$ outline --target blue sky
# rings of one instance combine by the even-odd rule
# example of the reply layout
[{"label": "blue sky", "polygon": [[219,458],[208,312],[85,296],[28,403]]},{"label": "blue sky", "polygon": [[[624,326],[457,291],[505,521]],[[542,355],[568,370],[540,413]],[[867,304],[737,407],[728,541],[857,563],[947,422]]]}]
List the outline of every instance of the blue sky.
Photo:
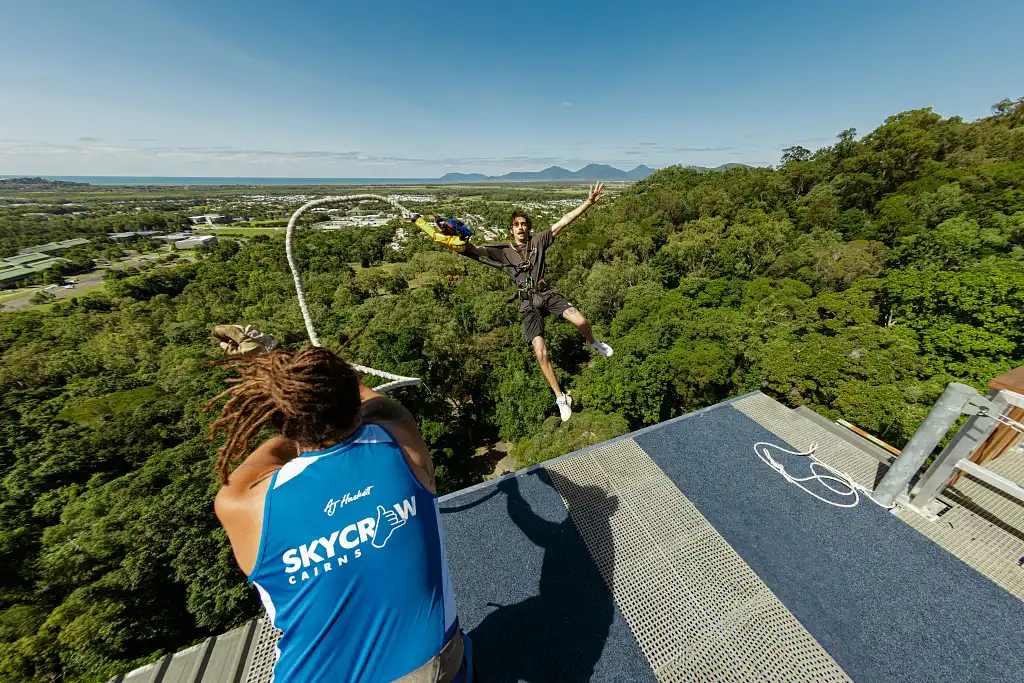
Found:
[{"label": "blue sky", "polygon": [[556,164],[574,169],[591,162],[662,167],[670,164],[777,163],[783,148],[796,143],[816,149],[850,126],[863,135],[898,111],[929,106],[945,116],[982,117],[998,99],[1024,96],[1023,3],[1016,0],[810,2],[569,2],[362,2],[166,0],[37,0],[5,4],[0,41],[0,174],[366,177],[433,177],[452,170],[495,174]]}]

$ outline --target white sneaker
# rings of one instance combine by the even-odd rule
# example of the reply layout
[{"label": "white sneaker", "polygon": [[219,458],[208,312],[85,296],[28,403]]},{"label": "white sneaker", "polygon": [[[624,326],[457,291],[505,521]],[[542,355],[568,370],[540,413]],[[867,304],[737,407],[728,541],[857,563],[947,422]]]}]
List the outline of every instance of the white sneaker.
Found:
[{"label": "white sneaker", "polygon": [[611,357],[614,352],[610,346],[603,342],[595,338],[594,343],[589,346],[591,346],[599,351],[600,354],[605,357]]},{"label": "white sneaker", "polygon": [[572,404],[572,398],[567,394],[564,393],[555,400],[558,407],[562,421],[564,422],[569,420],[572,414],[571,408]]}]

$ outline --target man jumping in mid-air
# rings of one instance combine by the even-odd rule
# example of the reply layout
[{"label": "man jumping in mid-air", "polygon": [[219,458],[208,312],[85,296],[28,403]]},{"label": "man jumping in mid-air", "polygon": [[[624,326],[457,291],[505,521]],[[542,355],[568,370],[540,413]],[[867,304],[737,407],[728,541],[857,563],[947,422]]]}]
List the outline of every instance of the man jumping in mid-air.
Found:
[{"label": "man jumping in mid-air", "polygon": [[562,420],[566,422],[571,416],[572,399],[561,390],[549,359],[543,335],[544,327],[543,318],[550,314],[561,317],[574,325],[586,339],[588,345],[594,347],[603,357],[613,356],[613,349],[593,336],[591,328],[582,314],[544,281],[546,251],[556,236],[598,201],[603,190],[603,183],[598,183],[589,189],[589,196],[580,206],[568,213],[548,229],[531,236],[532,223],[528,215],[518,210],[512,214],[510,228],[514,242],[495,245],[476,246],[456,235],[453,229],[448,237],[435,231],[421,218],[417,218],[417,225],[437,242],[484,263],[504,269],[517,286],[516,298],[522,315],[525,340],[532,348],[544,375],[551,385]]}]

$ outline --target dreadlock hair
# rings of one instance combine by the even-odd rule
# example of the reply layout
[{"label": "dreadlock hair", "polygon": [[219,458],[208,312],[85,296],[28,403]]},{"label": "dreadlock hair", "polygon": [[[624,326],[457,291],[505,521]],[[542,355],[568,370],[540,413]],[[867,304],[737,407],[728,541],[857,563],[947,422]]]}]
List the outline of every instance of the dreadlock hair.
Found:
[{"label": "dreadlock hair", "polygon": [[220,456],[216,466],[222,484],[226,484],[232,463],[245,457],[249,449],[249,441],[268,421],[286,438],[305,446],[319,446],[334,440],[357,423],[360,404],[359,380],[354,370],[335,353],[324,348],[307,345],[295,353],[277,351],[248,359],[237,365],[240,376],[227,380],[232,386],[209,402],[206,411],[225,395],[231,397],[222,408],[220,417],[210,425],[210,440],[222,429],[228,434],[225,445],[217,449]]},{"label": "dreadlock hair", "polygon": [[517,217],[526,219],[526,222],[528,231],[532,234],[532,221],[528,214],[523,211],[517,210],[511,214],[509,226],[510,226],[510,230],[514,221]]}]

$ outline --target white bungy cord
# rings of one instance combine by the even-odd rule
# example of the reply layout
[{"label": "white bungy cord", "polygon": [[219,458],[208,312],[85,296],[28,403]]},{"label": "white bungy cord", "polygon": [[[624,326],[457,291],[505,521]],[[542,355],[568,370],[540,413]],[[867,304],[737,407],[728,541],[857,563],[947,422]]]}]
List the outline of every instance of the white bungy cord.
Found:
[{"label": "white bungy cord", "polygon": [[[755,452],[762,461],[782,476],[786,481],[795,485],[815,498],[830,505],[842,508],[852,508],[859,504],[861,491],[870,500],[881,507],[888,509],[896,506],[884,506],[873,499],[871,490],[858,484],[848,475],[816,458],[814,454],[818,447],[818,443],[812,443],[808,451],[792,451],[768,442],[757,442],[754,447]],[[810,458],[811,475],[806,477],[796,477],[787,472],[784,466],[770,455],[769,447],[788,454]],[[802,483],[816,480],[823,486],[834,493],[848,498],[852,496],[852,502],[838,502],[822,497]],[[830,479],[849,490],[838,489],[828,483]],[[824,474],[815,469],[817,466],[826,470],[831,474]]]},{"label": "white bungy cord", "polygon": [[[358,194],[352,195],[322,198],[308,202],[297,209],[292,215],[287,225],[285,238],[286,258],[293,277],[300,310],[311,344],[318,347],[322,345],[316,332],[306,300],[301,275],[294,254],[294,237],[298,218],[310,209],[331,204],[337,204],[368,200],[380,201],[391,205],[401,212],[404,218],[414,214],[394,199],[375,194]],[[407,377],[386,372],[353,363],[349,363],[356,371],[391,380],[387,383],[373,388],[378,392],[383,393],[399,387],[419,385],[423,381],[419,378]]]}]

